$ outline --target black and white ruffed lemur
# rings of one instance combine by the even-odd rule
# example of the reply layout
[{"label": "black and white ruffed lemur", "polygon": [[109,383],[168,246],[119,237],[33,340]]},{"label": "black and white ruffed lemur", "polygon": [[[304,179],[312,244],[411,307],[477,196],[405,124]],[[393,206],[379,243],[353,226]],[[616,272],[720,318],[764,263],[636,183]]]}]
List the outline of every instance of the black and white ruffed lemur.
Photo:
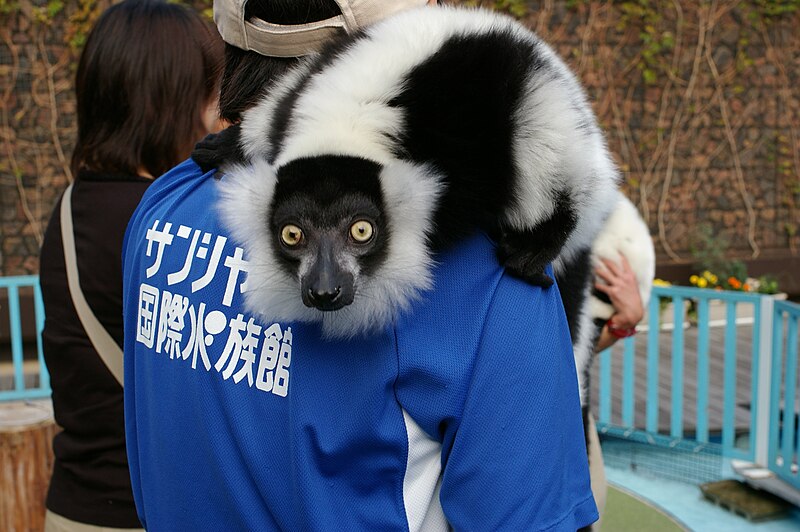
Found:
[{"label": "black and white ruffed lemur", "polygon": [[241,123],[199,144],[192,157],[205,169],[222,166],[220,209],[234,237],[244,245],[250,262],[245,304],[268,320],[320,322],[324,334],[332,338],[350,337],[383,327],[431,286],[435,252],[480,229],[496,238],[498,258],[509,273],[544,288],[552,283],[544,268],[554,262],[563,292],[576,353],[591,353],[592,327],[586,303],[591,287],[590,246],[616,201],[618,174],[592,110],[575,76],[545,43],[514,19],[488,11],[453,8],[425,8],[404,12],[347,38],[309,59],[268,88],[258,104],[246,112]]}]

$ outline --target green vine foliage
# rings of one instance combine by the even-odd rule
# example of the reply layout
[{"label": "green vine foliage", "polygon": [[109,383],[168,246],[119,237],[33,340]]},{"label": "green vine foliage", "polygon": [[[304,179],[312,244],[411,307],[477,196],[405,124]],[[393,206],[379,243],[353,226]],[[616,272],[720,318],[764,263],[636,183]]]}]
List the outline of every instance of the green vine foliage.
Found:
[{"label": "green vine foliage", "polygon": [[[613,4],[620,14],[616,30],[636,29],[641,44],[640,59],[636,66],[640,72],[645,85],[656,85],[661,83],[660,77],[670,72],[670,55],[675,45],[675,35],[663,15],[674,9],[672,0],[614,0]],[[800,0],[745,0],[740,3],[740,7],[747,12],[751,23],[756,24],[761,21],[767,24],[774,18],[793,14],[800,11]],[[749,41],[744,36],[740,42],[739,50],[736,57],[738,70],[742,71],[754,64],[743,52]],[[568,9],[576,10],[589,0],[566,0],[565,4]],[[510,3],[498,1],[494,4]]]},{"label": "green vine foliage", "polygon": [[20,9],[20,5],[18,1],[14,0],[0,0],[0,15],[7,15],[18,12]]},{"label": "green vine foliage", "polygon": [[528,8],[524,0],[498,0],[494,2],[494,9],[506,11],[515,16],[521,18],[527,14]]},{"label": "green vine foliage", "polygon": [[518,18],[523,18],[526,14],[527,16],[529,9],[527,0],[492,0],[488,1],[478,0],[467,0],[462,2],[453,2],[456,3],[461,3],[467,6],[474,7],[478,6],[508,13]]},{"label": "green vine foliage", "polygon": [[34,21],[40,24],[51,25],[59,13],[64,9],[64,3],[60,0],[50,0],[43,5],[32,7],[31,14]]},{"label": "green vine foliage", "polygon": [[777,17],[788,14],[792,14],[800,10],[800,0],[755,0],[754,2],[763,16],[770,17]]},{"label": "green vine foliage", "polygon": [[[12,17],[25,17],[37,24],[49,27],[62,24],[65,41],[76,54],[81,50],[92,27],[103,11],[118,0],[75,0],[67,2],[63,0],[0,0],[0,23],[8,24]],[[174,3],[184,4],[196,9],[209,21],[213,19],[212,0],[167,0]]]},{"label": "green vine foliage", "polygon": [[621,15],[617,30],[623,30],[630,25],[640,29],[638,34],[641,44],[641,58],[637,65],[645,84],[652,85],[659,83],[659,75],[666,73],[671,66],[667,57],[675,45],[674,33],[669,29],[661,29],[664,9],[670,9],[665,1],[638,0],[618,2]]}]

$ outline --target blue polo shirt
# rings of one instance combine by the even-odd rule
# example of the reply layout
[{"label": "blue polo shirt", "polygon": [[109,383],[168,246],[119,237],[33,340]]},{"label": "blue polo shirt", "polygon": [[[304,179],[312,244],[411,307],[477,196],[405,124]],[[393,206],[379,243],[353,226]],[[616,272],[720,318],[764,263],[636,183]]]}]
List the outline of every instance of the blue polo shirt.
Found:
[{"label": "blue polo shirt", "polygon": [[188,160],[150,185],[130,223],[123,251],[125,335],[125,402],[127,449],[138,516],[149,530],[447,530],[576,530],[598,518],[591,492],[570,337],[557,288],[543,290],[509,277],[497,263],[493,243],[481,233],[436,258],[435,286],[391,327],[348,341],[323,341],[317,324],[262,322],[243,305],[242,288],[248,266],[246,253],[220,223],[215,210],[219,186],[226,186]]}]

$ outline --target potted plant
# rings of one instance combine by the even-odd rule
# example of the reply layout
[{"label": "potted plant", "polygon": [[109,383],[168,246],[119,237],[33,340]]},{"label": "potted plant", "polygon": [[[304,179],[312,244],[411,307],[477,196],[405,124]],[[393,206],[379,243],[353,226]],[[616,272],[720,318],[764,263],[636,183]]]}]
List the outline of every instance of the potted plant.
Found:
[{"label": "potted plant", "polygon": [[[706,270],[698,274],[692,275],[689,280],[691,285],[700,288],[722,291],[737,291],[769,295],[777,299],[786,299],[787,294],[779,292],[778,281],[772,276],[767,275],[756,278],[750,277],[740,271],[734,275],[720,276]],[[727,317],[726,301],[712,298],[709,302],[709,319],[712,323],[716,321],[724,321]],[[736,318],[752,318],[754,314],[753,304],[739,302],[736,306]],[[689,318],[692,323],[697,323],[697,302],[693,300],[689,312]]]}]

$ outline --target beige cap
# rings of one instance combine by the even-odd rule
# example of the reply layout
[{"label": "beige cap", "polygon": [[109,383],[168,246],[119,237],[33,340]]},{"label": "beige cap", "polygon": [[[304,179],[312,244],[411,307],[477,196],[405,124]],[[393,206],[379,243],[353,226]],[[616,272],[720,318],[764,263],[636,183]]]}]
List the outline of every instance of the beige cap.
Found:
[{"label": "beige cap", "polygon": [[251,50],[266,56],[279,57],[298,57],[318,51],[331,39],[343,31],[349,34],[398,12],[409,8],[427,4],[429,0],[335,0],[341,10],[341,15],[320,21],[294,25],[282,25],[270,23],[256,18],[245,20],[245,6],[248,0],[214,0],[213,7],[215,22],[224,41],[243,50]]}]

